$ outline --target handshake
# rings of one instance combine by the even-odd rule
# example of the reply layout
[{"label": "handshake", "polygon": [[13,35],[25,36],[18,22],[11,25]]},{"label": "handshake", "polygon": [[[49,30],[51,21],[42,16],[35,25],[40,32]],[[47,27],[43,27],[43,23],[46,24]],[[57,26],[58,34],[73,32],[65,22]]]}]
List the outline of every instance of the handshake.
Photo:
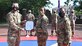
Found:
[{"label": "handshake", "polygon": [[21,31],[25,31],[25,29],[24,28],[20,28]]}]

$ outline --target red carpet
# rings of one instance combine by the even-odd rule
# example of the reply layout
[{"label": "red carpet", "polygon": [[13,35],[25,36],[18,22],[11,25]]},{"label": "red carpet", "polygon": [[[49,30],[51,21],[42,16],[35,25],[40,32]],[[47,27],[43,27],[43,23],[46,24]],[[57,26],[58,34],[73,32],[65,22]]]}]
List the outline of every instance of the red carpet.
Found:
[{"label": "red carpet", "polygon": [[[23,36],[22,35],[21,40],[37,40],[37,37],[36,36],[32,36],[28,37]],[[48,40],[57,40],[57,37],[55,36],[50,36],[49,35]],[[6,42],[7,40],[7,38],[5,38],[1,37],[0,40],[0,42]],[[73,41],[82,41],[82,38],[72,38]]]}]

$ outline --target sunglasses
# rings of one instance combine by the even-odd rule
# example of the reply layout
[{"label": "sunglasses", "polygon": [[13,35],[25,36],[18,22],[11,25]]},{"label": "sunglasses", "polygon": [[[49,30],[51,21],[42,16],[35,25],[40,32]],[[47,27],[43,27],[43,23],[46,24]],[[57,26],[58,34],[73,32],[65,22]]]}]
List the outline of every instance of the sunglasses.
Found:
[{"label": "sunglasses", "polygon": [[70,12],[73,13],[75,12]]}]

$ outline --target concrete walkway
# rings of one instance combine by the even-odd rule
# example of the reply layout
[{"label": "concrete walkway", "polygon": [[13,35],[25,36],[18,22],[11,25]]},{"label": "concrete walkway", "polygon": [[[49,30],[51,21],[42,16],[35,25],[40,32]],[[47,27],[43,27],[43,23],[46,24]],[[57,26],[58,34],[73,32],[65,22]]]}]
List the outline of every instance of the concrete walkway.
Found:
[{"label": "concrete walkway", "polygon": [[[76,24],[76,28],[75,32],[74,37],[78,38],[82,38],[81,34],[82,36],[82,24]],[[8,24],[0,24],[0,36],[7,36],[8,26]],[[51,26],[49,26],[48,29],[48,34],[51,35]],[[26,32],[25,31],[21,31],[21,35],[25,36],[26,34]],[[35,33],[36,32],[31,33],[34,35]],[[55,33],[54,34],[55,36]]]}]

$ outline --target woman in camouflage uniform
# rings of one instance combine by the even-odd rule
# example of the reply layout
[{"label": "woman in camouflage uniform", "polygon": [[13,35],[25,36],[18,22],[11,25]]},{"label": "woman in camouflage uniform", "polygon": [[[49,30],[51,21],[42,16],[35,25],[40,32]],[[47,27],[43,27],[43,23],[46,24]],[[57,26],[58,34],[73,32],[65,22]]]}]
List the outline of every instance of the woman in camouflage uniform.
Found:
[{"label": "woman in camouflage uniform", "polygon": [[46,15],[44,14],[44,10],[43,6],[40,10],[40,16],[36,23],[36,30],[37,28],[36,33],[38,42],[38,46],[46,46],[46,41],[48,37],[47,27],[48,23],[48,19]]},{"label": "woman in camouflage uniform", "polygon": [[21,20],[21,16],[22,16],[18,11],[18,7],[19,9],[18,3],[13,3],[12,7],[12,11],[7,14],[7,20],[9,25],[8,30],[8,46],[19,46],[20,42],[20,30],[24,30],[20,27]]},{"label": "woman in camouflage uniform", "polygon": [[62,8],[60,8],[60,10],[58,20],[57,25],[57,29],[56,34],[57,32],[57,38],[58,46],[70,46],[70,42],[72,35],[71,26],[70,25],[70,21],[68,17],[65,13],[65,10]]}]

